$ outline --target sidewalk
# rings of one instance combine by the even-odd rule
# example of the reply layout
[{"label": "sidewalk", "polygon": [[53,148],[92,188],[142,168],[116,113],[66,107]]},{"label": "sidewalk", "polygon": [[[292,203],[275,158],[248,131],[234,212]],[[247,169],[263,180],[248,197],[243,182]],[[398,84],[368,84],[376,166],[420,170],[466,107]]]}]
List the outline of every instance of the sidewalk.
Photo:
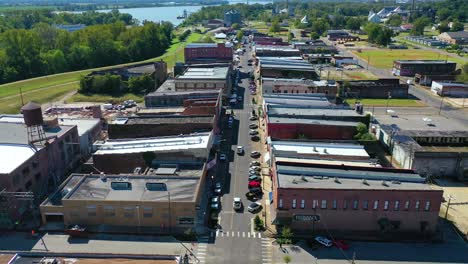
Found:
[{"label": "sidewalk", "polygon": [[116,235],[108,235],[102,234],[94,236],[91,238],[79,238],[69,239],[69,235],[59,234],[47,234],[32,238],[28,233],[21,233],[17,232],[15,233],[3,234],[0,240],[0,250],[8,252],[28,251],[37,252],[76,253],[97,253],[118,254],[141,255],[174,255],[178,256],[187,252],[185,251],[193,246],[189,243],[183,243],[170,236],[150,236]]}]

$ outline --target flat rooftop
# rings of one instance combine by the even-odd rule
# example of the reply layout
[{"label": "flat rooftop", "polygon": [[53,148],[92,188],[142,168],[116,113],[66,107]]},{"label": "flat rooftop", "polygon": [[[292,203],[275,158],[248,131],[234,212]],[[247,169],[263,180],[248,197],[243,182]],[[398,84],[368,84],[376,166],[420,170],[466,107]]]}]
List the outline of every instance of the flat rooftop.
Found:
[{"label": "flat rooftop", "polygon": [[315,67],[313,65],[306,61],[302,60],[294,60],[282,58],[260,58],[260,67],[266,69],[281,69],[298,70],[311,71],[315,71]]},{"label": "flat rooftop", "polygon": [[200,181],[199,177],[158,176],[150,176],[146,175],[142,176],[106,175],[104,178],[99,175],[79,174],[72,174],[63,189],[62,193],[66,193],[61,200],[96,200],[119,201],[170,201],[194,201],[198,190],[198,186]]},{"label": "flat rooftop", "polygon": [[321,156],[325,157],[328,156],[344,156],[360,158],[370,158],[367,152],[362,145],[347,143],[334,143],[295,141],[278,141],[274,140],[276,141],[271,141],[271,147],[275,156],[280,156],[293,157],[293,155],[297,155],[304,156],[304,155]]},{"label": "flat rooftop", "polygon": [[396,62],[402,64],[441,64],[456,63],[454,62],[442,60],[397,60],[393,62]]},{"label": "flat rooftop", "polygon": [[279,188],[318,189],[347,189],[356,190],[356,189],[365,190],[433,190],[429,185],[425,183],[425,179],[419,175],[414,173],[389,171],[379,168],[361,168],[361,170],[345,168],[338,168],[338,166],[329,166],[333,168],[313,167],[317,165],[290,166],[281,164],[277,162],[277,178]]},{"label": "flat rooftop", "polygon": [[[100,124],[100,120],[93,118],[74,118],[60,115],[56,118],[58,118],[59,125],[68,126],[72,127],[76,125],[78,131],[79,137],[92,129],[96,126]],[[19,114],[17,115],[0,115],[0,123],[4,122],[5,123],[9,123],[24,124],[24,120],[23,115]]]},{"label": "flat rooftop", "polygon": [[274,87],[275,85],[279,85],[288,86],[286,85],[314,87],[317,86],[336,86],[336,83],[332,83],[328,82],[325,80],[320,81],[316,81],[308,79],[290,78],[292,79],[284,78],[279,78],[263,77],[262,80],[262,86],[263,88],[270,87]]},{"label": "flat rooftop", "polygon": [[468,124],[464,124],[444,116],[438,115],[398,115],[398,111],[392,115],[397,117],[393,117],[391,115],[376,115],[377,122],[382,125],[382,128],[391,131],[392,129],[396,130],[398,134],[402,134],[410,136],[446,136],[444,137],[453,136],[464,136],[468,137]]},{"label": "flat rooftop", "polygon": [[303,106],[319,108],[329,108],[333,105],[324,97],[319,97],[299,96],[295,96],[284,94],[273,94],[271,95],[264,95],[263,100],[263,104],[273,105],[294,106],[298,107]]},{"label": "flat rooftop", "polygon": [[0,174],[9,174],[21,165],[32,157],[33,157],[36,152],[36,150],[29,145],[25,144],[8,144],[0,143]]},{"label": "flat rooftop", "polygon": [[133,124],[181,124],[192,123],[213,123],[213,116],[179,116],[171,115],[173,116],[150,117],[131,117],[119,118],[112,122],[112,124],[132,125]]},{"label": "flat rooftop", "polygon": [[184,112],[185,108],[186,107],[166,107],[162,108],[140,108],[136,114],[139,115],[153,115],[151,114],[157,115],[162,114],[160,115],[171,114],[179,114]]},{"label": "flat rooftop", "polygon": [[330,159],[326,159],[326,157],[322,158],[314,158],[310,157],[306,158],[300,158],[280,157],[275,157],[275,161],[284,163],[303,164],[313,164],[318,165],[322,164],[329,165],[341,166],[341,165],[357,167],[381,167],[381,165],[374,161],[370,160],[362,160],[356,161],[344,160]]},{"label": "flat rooftop", "polygon": [[182,74],[176,77],[176,81],[179,80],[203,79],[208,80],[226,80],[229,71],[229,67],[215,67],[213,68],[189,68]]},{"label": "flat rooftop", "polygon": [[[28,140],[27,129],[23,122],[22,123],[4,122],[0,121],[0,143],[26,144],[29,144]],[[60,125],[60,127],[45,130],[46,137],[52,137],[54,136],[61,137],[75,126]]]},{"label": "flat rooftop", "polygon": [[359,122],[346,121],[334,120],[311,119],[310,118],[290,117],[270,117],[269,115],[268,120],[269,123],[290,124],[296,124],[317,125],[338,126],[356,127],[359,123]]},{"label": "flat rooftop", "polygon": [[440,81],[434,81],[431,83],[434,83],[445,86],[457,87],[468,88],[468,85],[463,83],[444,82]]},{"label": "flat rooftop", "polygon": [[218,47],[218,44],[216,43],[190,43],[186,45],[186,48],[214,48]]},{"label": "flat rooftop", "polygon": [[122,139],[108,140],[104,142],[98,142],[93,145],[97,150],[93,155],[122,154],[130,153],[153,152],[160,152],[178,150],[204,149],[209,148],[211,132],[206,132],[202,133],[194,133],[189,135],[185,135],[165,137],[138,139]]},{"label": "flat rooftop", "polygon": [[324,119],[331,116],[336,117],[354,117],[359,118],[364,116],[359,114],[353,110],[340,108],[334,109],[333,108],[329,109],[305,108],[296,108],[286,107],[279,105],[269,105],[268,108],[268,113],[269,117],[278,116],[288,116],[292,118],[306,117],[310,116],[311,117],[325,117]]},{"label": "flat rooftop", "polygon": [[175,85],[175,80],[171,79],[167,79],[156,91],[151,92],[145,96],[155,96],[176,95],[184,95],[205,94],[210,96],[208,97],[218,96],[221,90],[222,89],[207,89],[193,90],[189,90],[177,91]]},{"label": "flat rooftop", "polygon": [[139,73],[143,74],[144,73],[151,74],[155,71],[155,67],[154,64],[150,64],[148,65],[144,65],[140,66],[130,67],[126,70],[128,70],[128,72],[135,73]]}]

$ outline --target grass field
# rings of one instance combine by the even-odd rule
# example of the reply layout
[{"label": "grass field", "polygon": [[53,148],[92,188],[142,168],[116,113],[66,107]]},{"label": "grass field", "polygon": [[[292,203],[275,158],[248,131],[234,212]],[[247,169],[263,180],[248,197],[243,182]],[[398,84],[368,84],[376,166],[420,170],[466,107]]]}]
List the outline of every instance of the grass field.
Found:
[{"label": "grass field", "polygon": [[[412,99],[389,99],[391,100],[383,99],[359,99],[361,100],[356,100],[360,102],[365,106],[386,106],[388,100],[388,106],[391,107],[414,107],[423,106],[425,105],[418,100]],[[347,99],[346,102],[350,105],[354,105],[356,99]]]},{"label": "grass field", "polygon": [[[393,65],[393,61],[401,59],[410,60],[427,59],[441,59],[445,60],[446,56],[436,52],[428,50],[418,49],[396,50],[382,49],[377,50],[364,50],[361,52],[354,51],[352,52],[362,59],[366,61],[370,58],[370,64],[378,68],[391,68]],[[460,58],[453,57],[449,56],[448,59],[449,61],[453,61],[462,66],[466,61]]]},{"label": "grass field", "polygon": [[[142,61],[125,64],[117,65],[85,70],[58,74],[41,77],[0,85],[0,113],[18,113],[21,106],[20,93],[20,87],[23,93],[24,102],[33,101],[40,103],[55,101],[61,98],[68,93],[77,90],[79,86],[78,82],[80,75],[85,75],[94,70],[103,69],[119,66],[130,65],[140,63]],[[193,33],[187,38],[185,42],[181,42],[176,38],[174,38],[172,44],[167,50],[165,54],[159,57],[146,60],[144,62],[163,60],[168,64],[168,69],[172,69],[176,61],[184,61],[184,54],[183,49],[186,44],[199,40],[202,35],[197,33]],[[84,97],[77,97],[80,95],[74,95],[69,101],[82,101]],[[94,98],[89,98],[96,100],[100,98],[107,99],[99,102],[107,102],[109,98],[101,96]]]}]

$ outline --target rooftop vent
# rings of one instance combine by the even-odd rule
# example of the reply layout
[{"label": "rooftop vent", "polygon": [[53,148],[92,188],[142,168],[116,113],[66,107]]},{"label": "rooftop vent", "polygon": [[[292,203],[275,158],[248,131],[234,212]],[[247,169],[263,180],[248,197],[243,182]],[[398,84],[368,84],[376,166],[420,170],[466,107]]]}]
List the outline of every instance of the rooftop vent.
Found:
[{"label": "rooftop vent", "polygon": [[313,176],[314,179],[323,179],[323,177],[321,176]]},{"label": "rooftop vent", "polygon": [[298,184],[297,180],[294,178],[292,181],[293,184]]},{"label": "rooftop vent", "polygon": [[362,183],[365,185],[369,185],[369,184],[366,179],[362,179]]},{"label": "rooftop vent", "polygon": [[307,182],[308,181],[306,177],[305,176],[301,176],[302,181]]},{"label": "rooftop vent", "polygon": [[389,186],[387,182],[384,180],[382,181],[382,185],[388,187]]},{"label": "rooftop vent", "polygon": [[323,152],[326,153],[328,153],[326,148],[324,148]]},{"label": "rooftop vent", "polygon": [[335,183],[341,183],[338,177],[335,177],[334,180]]},{"label": "rooftop vent", "polygon": [[130,182],[126,182],[121,181],[117,182],[111,182],[111,188],[114,190],[131,190],[132,186]]},{"label": "rooftop vent", "polygon": [[317,148],[314,146],[313,149],[314,152],[318,152]]},{"label": "rooftop vent", "polygon": [[390,183],[394,184],[401,184],[401,182],[399,181],[395,180]]},{"label": "rooftop vent", "polygon": [[146,183],[146,187],[148,191],[167,191],[167,185],[164,183],[160,183],[148,182],[150,183]]}]

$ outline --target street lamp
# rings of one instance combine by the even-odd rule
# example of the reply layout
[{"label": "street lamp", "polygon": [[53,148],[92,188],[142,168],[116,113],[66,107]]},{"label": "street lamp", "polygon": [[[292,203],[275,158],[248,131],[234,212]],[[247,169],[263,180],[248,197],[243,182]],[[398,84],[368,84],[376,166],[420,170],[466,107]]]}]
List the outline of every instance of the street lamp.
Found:
[{"label": "street lamp", "polygon": [[389,102],[392,97],[391,94],[391,92],[388,92],[387,102],[386,107],[386,111],[388,115],[388,112]]},{"label": "street lamp", "polygon": [[136,208],[137,212],[138,226],[138,233],[140,233],[141,220],[140,217],[140,212],[139,208],[140,208],[137,204]]},{"label": "street lamp", "polygon": [[447,206],[445,214],[445,219],[447,219],[448,215],[448,213],[450,205],[452,199],[454,199],[452,195],[449,195],[448,200]]}]

